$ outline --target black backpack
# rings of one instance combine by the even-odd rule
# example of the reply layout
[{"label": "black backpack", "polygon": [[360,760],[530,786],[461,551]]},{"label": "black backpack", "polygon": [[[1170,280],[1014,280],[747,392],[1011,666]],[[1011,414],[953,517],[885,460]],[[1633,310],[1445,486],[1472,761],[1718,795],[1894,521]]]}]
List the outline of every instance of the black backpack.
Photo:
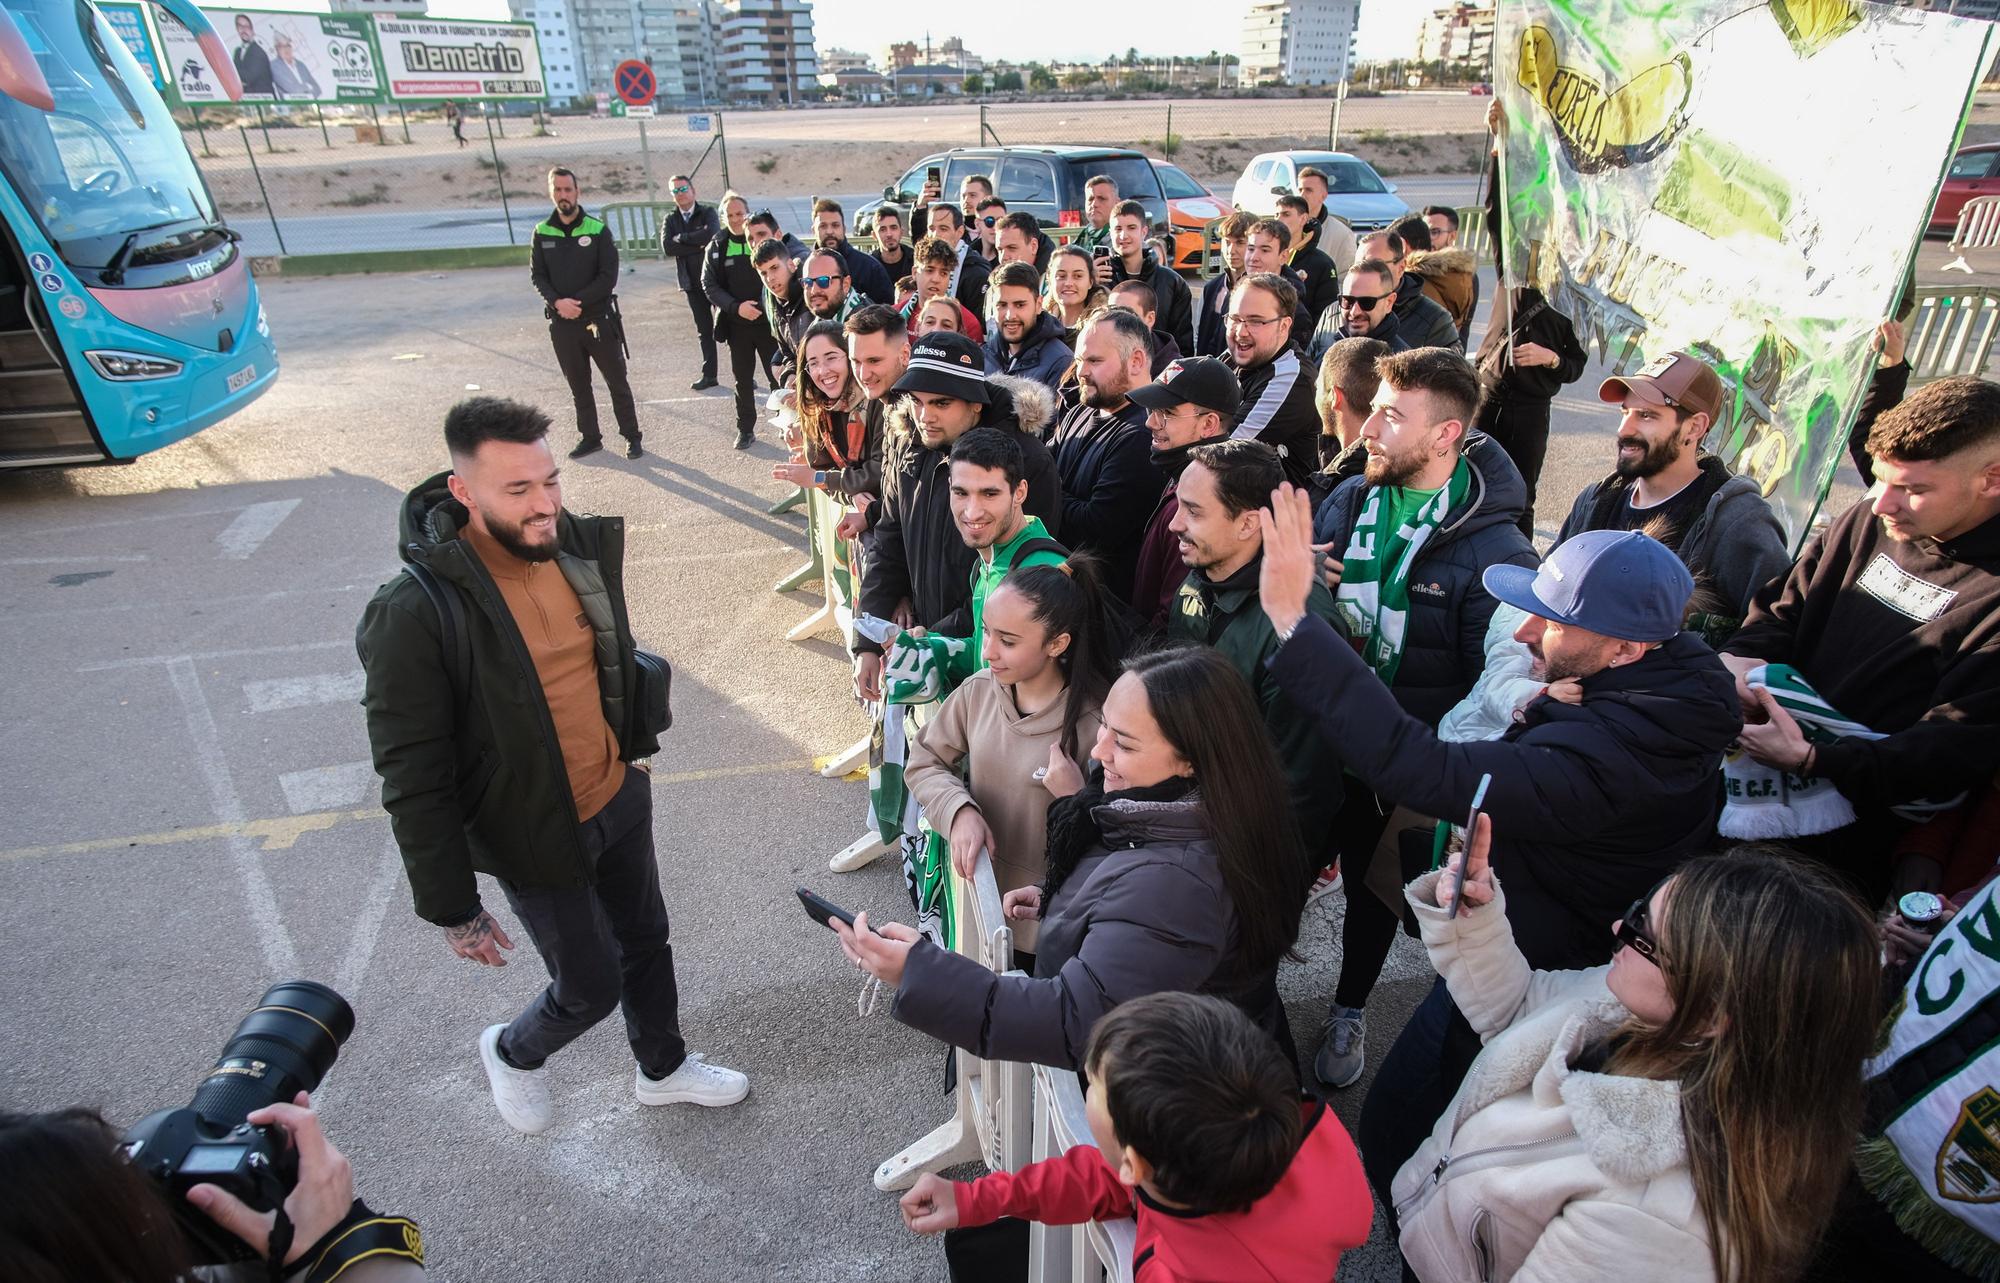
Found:
[{"label": "black backpack", "polygon": [[[415,561],[405,563],[403,570],[417,583],[435,608],[440,622],[441,647],[457,710],[456,723],[462,726],[466,723],[471,694],[472,656],[464,603],[456,586],[437,577],[427,566]],[[633,706],[640,712],[642,732],[655,739],[672,725],[670,699],[671,667],[663,657],[635,648],[634,654],[637,677]]]}]

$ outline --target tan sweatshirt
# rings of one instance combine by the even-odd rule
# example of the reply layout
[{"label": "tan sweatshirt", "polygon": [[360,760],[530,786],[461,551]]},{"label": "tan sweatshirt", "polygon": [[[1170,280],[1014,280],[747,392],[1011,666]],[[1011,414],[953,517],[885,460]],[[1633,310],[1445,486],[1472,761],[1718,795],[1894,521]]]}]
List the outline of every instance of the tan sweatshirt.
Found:
[{"label": "tan sweatshirt", "polygon": [[555,562],[526,562],[513,555],[489,536],[468,524],[463,534],[495,580],[528,650],[553,721],[580,823],[594,817],[617,792],[625,776],[617,739],[603,714],[593,631],[577,594]]},{"label": "tan sweatshirt", "polygon": [[[1066,698],[1059,697],[1049,707],[1023,719],[1010,692],[982,668],[951,694],[911,745],[904,778],[929,821],[940,834],[949,835],[952,820],[963,806],[975,805],[994,836],[993,866],[1000,893],[1040,883],[1046,869],[1046,811],[1052,797],[1032,773],[1047,764],[1050,747],[1060,741]],[[1102,721],[1095,707],[1086,713],[1078,730],[1078,765],[1085,763]],[[1012,922],[1018,948],[1033,951],[1037,924],[1031,921]]]}]

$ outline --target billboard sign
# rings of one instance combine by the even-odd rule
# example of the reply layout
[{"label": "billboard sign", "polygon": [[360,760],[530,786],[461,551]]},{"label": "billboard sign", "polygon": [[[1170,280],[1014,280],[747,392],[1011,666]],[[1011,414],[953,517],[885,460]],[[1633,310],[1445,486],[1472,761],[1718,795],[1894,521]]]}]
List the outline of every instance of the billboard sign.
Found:
[{"label": "billboard sign", "polygon": [[[381,101],[374,55],[365,16],[345,14],[204,8],[205,13],[228,49],[246,102],[365,103]],[[165,9],[155,9],[163,70],[171,70],[169,88],[186,104],[225,103],[229,101],[193,34]]]},{"label": "billboard sign", "polygon": [[535,29],[531,23],[444,20],[376,14],[374,22],[388,96],[393,100],[480,99],[543,99],[547,91]]}]

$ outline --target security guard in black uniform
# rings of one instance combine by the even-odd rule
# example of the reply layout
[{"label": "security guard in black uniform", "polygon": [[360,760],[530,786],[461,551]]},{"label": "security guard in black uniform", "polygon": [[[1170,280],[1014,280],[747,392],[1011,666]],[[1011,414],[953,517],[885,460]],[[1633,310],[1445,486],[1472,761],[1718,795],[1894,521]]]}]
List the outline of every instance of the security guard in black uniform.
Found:
[{"label": "security guard in black uniform", "polygon": [[554,207],[552,215],[534,228],[531,250],[531,278],[544,301],[556,358],[573,394],[580,440],[568,456],[574,460],[602,448],[598,416],[590,376],[590,363],[595,361],[607,384],[620,433],[627,441],[626,457],[636,459],[643,454],[635,404],[627,374],[623,332],[615,295],[619,266],[615,243],[604,223],[579,207],[576,178],[571,170],[559,166],[549,171],[548,184]]}]

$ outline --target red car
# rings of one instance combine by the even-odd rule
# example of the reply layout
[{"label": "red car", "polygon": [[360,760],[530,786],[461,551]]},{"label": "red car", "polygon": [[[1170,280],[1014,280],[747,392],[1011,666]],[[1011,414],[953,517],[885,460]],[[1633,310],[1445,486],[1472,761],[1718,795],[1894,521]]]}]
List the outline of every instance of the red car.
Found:
[{"label": "red car", "polygon": [[1928,229],[1931,233],[1949,235],[1954,231],[1961,208],[1970,198],[2000,195],[2000,143],[1983,143],[1965,147],[1953,158],[1930,218]]}]

